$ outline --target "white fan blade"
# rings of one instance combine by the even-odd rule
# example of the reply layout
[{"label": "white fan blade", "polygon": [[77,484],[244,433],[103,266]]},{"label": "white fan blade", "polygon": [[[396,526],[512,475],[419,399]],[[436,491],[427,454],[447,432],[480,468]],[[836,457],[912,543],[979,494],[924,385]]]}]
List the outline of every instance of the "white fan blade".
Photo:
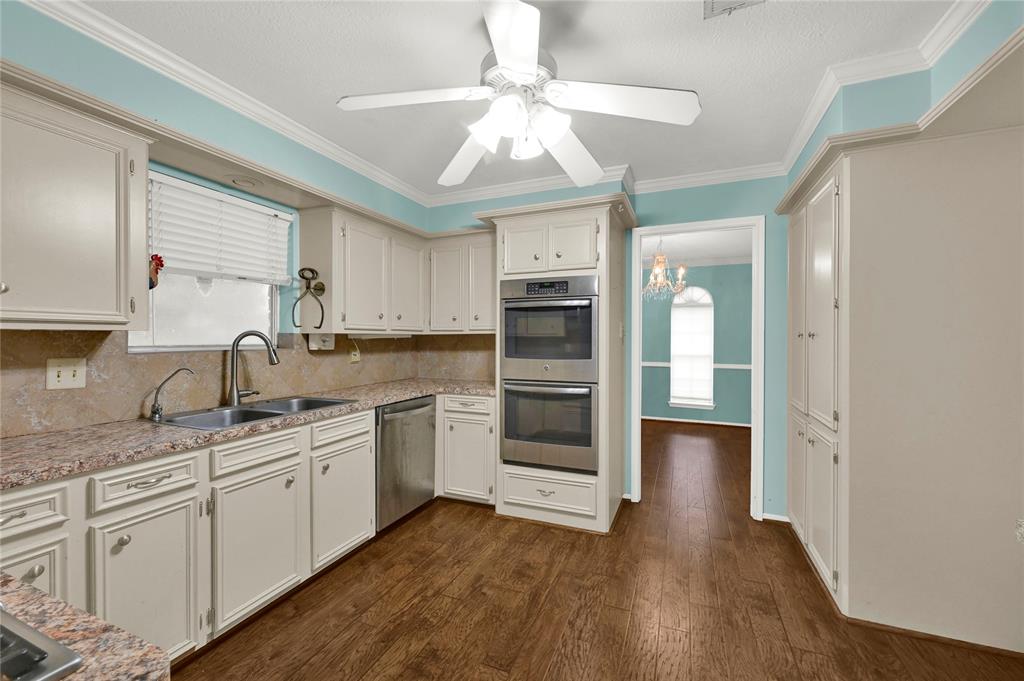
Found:
[{"label": "white fan blade", "polygon": [[476,166],[485,153],[486,148],[470,135],[453,158],[438,180],[438,184],[445,186],[453,186],[463,183]]},{"label": "white fan blade", "polygon": [[483,2],[483,14],[498,65],[509,72],[510,79],[520,84],[532,83],[536,79],[538,54],[540,17],[538,9],[518,0],[496,0]]},{"label": "white fan blade", "polygon": [[449,88],[363,95],[345,96],[338,100],[337,106],[343,110],[349,111],[451,101],[471,101],[487,99],[496,93],[491,86],[474,86],[470,87]]},{"label": "white fan blade", "polygon": [[545,147],[551,154],[577,186],[582,187],[597,183],[604,176],[604,171],[594,158],[573,132],[569,129],[557,144]]},{"label": "white fan blade", "polygon": [[586,111],[610,115],[629,117],[681,125],[691,125],[701,111],[700,101],[695,91],[587,82],[555,80],[545,86],[544,94],[549,103],[559,108]]}]

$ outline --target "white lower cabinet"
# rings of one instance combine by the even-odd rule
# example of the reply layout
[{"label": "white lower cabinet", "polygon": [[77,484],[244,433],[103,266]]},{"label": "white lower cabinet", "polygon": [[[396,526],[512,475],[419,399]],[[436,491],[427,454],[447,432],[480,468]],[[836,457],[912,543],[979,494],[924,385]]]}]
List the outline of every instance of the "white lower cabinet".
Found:
[{"label": "white lower cabinet", "polygon": [[375,532],[375,460],[371,429],[364,434],[315,450],[311,457],[312,531],[312,572],[320,569],[373,537]]},{"label": "white lower cabinet", "polygon": [[790,459],[788,466],[788,517],[796,533],[801,540],[806,541],[804,526],[805,514],[807,445],[806,447],[807,431],[806,420],[794,412],[790,417],[788,434],[789,442],[788,450]]},{"label": "white lower cabinet", "polygon": [[835,591],[837,587],[836,558],[836,515],[838,454],[835,441],[814,424],[807,428],[806,451],[806,483],[804,536],[809,555],[827,585]]},{"label": "white lower cabinet", "polygon": [[198,641],[198,495],[192,494],[156,507],[130,510],[90,527],[91,593],[90,610],[97,615],[165,649],[172,658],[197,647]]},{"label": "white lower cabinet", "polygon": [[63,599],[67,599],[67,551],[68,535],[64,534],[54,537],[30,536],[18,542],[5,543],[2,548],[2,560],[0,560],[0,570],[52,596]]},{"label": "white lower cabinet", "polygon": [[218,632],[234,624],[301,580],[299,564],[299,511],[300,505],[299,460],[279,465],[267,466],[215,482],[212,486],[213,512],[213,565],[214,631]]},{"label": "white lower cabinet", "polygon": [[439,495],[494,504],[495,468],[494,399],[484,397],[438,396],[437,467],[435,472],[436,492]]}]

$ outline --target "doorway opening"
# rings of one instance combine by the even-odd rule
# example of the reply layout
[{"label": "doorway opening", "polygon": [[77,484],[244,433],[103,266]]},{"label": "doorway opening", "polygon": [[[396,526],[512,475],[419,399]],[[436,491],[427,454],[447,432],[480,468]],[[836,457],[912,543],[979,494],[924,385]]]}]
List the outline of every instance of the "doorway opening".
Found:
[{"label": "doorway opening", "polygon": [[630,495],[633,502],[641,501],[642,419],[750,427],[750,516],[763,519],[764,283],[764,216],[757,216],[637,228],[632,233],[632,306]]}]

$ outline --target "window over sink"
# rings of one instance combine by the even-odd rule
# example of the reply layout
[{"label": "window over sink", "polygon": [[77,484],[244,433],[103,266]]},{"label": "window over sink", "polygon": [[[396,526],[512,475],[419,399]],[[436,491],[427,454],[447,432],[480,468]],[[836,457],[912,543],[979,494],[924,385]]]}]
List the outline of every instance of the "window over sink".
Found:
[{"label": "window over sink", "polygon": [[[288,267],[289,230],[294,215],[275,208],[152,170],[149,174],[149,252],[160,254],[166,265],[159,277],[159,285],[150,291],[150,319],[147,331],[129,332],[129,352],[227,348],[240,331],[250,329],[260,330],[275,340],[278,326],[278,287],[291,283]],[[263,347],[259,340],[251,337],[241,344]]]}]

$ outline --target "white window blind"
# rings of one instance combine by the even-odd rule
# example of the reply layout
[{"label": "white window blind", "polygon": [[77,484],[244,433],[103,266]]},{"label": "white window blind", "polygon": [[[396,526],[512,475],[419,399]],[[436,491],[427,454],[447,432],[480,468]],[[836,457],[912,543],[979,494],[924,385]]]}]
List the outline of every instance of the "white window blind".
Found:
[{"label": "white window blind", "polygon": [[713,406],[714,308],[711,294],[703,288],[689,286],[672,300],[671,321],[670,401],[697,406]]},{"label": "white window blind", "polygon": [[243,279],[278,285],[289,283],[288,262],[288,232],[293,216],[262,205],[155,172],[149,172],[149,219],[151,252],[160,254],[166,262],[166,272],[222,279]]}]

